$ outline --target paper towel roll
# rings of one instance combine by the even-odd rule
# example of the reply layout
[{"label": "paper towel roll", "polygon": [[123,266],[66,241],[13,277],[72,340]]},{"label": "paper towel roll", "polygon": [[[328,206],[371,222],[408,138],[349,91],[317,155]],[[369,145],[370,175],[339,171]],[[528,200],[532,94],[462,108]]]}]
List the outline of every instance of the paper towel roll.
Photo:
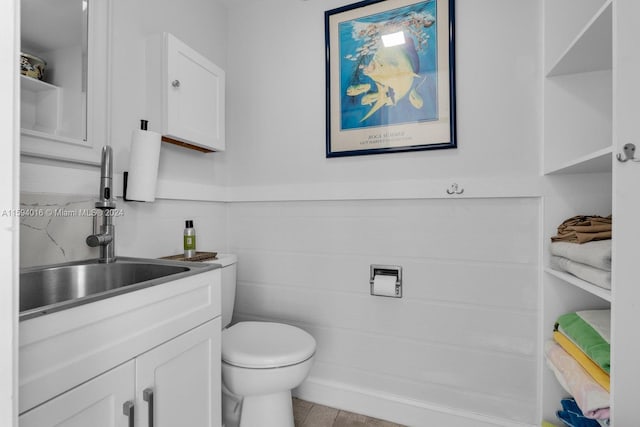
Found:
[{"label": "paper towel roll", "polygon": [[144,130],[134,130],[132,134],[126,198],[130,200],[153,202],[155,199],[161,142],[161,135],[155,132]]},{"label": "paper towel roll", "polygon": [[396,276],[384,275],[374,275],[373,292],[374,295],[389,296],[396,296]]}]

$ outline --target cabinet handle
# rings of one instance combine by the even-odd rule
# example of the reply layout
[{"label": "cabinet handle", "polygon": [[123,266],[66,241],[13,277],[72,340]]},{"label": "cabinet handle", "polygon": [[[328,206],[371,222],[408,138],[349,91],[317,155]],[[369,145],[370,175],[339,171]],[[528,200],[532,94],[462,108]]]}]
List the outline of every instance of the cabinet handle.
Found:
[{"label": "cabinet handle", "polygon": [[147,388],[143,390],[143,400],[147,402],[148,402],[148,425],[149,427],[153,427],[154,423],[153,415],[154,413],[154,392],[152,388]]},{"label": "cabinet handle", "polygon": [[180,87],[180,81],[176,79],[177,80],[173,80],[172,83],[171,83],[174,88],[176,88]]},{"label": "cabinet handle", "polygon": [[128,401],[123,404],[123,412],[128,418],[128,427],[134,427],[135,418],[134,415],[134,402],[132,401]]}]

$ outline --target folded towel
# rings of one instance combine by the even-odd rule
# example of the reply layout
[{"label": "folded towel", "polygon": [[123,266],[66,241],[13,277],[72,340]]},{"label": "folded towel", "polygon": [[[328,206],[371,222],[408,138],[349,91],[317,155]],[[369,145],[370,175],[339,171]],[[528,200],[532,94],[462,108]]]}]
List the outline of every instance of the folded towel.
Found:
[{"label": "folded towel", "polygon": [[610,344],[611,342],[611,309],[597,309],[595,310],[587,310],[577,311],[576,313],[579,317],[596,331],[603,340]]},{"label": "folded towel", "polygon": [[[557,324],[562,330],[563,334],[570,338],[585,354],[606,372],[610,373],[610,310],[589,310],[578,312],[565,314],[558,317]],[[598,319],[598,325],[591,324],[590,315]],[[600,311],[597,315],[591,311]],[[599,330],[604,330],[604,332],[599,332]],[[581,317],[583,313],[585,317]]]},{"label": "folded towel", "polygon": [[612,216],[603,217],[594,215],[590,216],[579,215],[565,220],[557,229],[558,234],[550,239],[554,242],[563,241],[577,243],[584,243],[596,240],[605,240],[611,238],[611,230]]},{"label": "folded towel", "polygon": [[611,271],[611,239],[607,240],[593,241],[578,245],[572,243],[559,241],[550,243],[550,254],[565,258],[579,263],[584,264],[604,270]]},{"label": "folded towel", "polygon": [[594,362],[569,338],[559,331],[554,331],[553,336],[554,340],[571,356],[575,359],[590,376],[601,386],[607,391],[610,391],[610,375]]},{"label": "folded towel", "polygon": [[592,241],[601,240],[612,239],[612,231],[604,231],[596,233],[581,233],[574,231],[560,235],[556,235],[551,238],[552,242],[557,242],[562,241],[581,244]]},{"label": "folded towel", "polygon": [[609,418],[610,394],[603,388],[565,351],[556,343],[552,341],[545,342],[545,352],[547,365],[553,371],[561,386],[570,394],[574,397],[583,414],[590,418],[606,419]]},{"label": "folded towel", "polygon": [[605,289],[611,289],[611,272],[573,261],[563,257],[555,256],[551,256],[550,260],[550,264],[553,269],[569,273],[583,280]]},{"label": "folded towel", "polygon": [[596,420],[585,417],[576,402],[573,398],[566,398],[561,400],[561,403],[563,410],[557,412],[558,418],[570,427],[600,427],[600,424]]}]

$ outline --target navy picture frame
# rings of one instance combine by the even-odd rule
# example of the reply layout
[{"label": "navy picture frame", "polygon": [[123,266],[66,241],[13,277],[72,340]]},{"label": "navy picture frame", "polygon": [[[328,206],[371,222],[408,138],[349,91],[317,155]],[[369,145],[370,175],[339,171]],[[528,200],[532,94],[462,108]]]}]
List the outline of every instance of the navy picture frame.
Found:
[{"label": "navy picture frame", "polygon": [[[326,158],[439,149],[457,148],[455,72],[455,0],[366,0],[360,2],[325,11],[326,85]],[[384,39],[396,35],[403,39],[397,44]]]}]

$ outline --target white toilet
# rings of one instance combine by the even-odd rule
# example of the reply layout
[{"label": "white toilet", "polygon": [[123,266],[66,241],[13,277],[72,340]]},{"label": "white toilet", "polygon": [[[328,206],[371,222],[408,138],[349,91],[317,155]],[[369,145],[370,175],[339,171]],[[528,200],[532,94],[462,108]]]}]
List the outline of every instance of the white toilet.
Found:
[{"label": "white toilet", "polygon": [[268,322],[241,322],[227,328],[231,322],[235,298],[237,256],[229,254],[218,254],[218,259],[210,262],[222,265],[222,369],[224,426],[229,427],[236,427],[239,414],[239,427],[294,427],[291,397],[291,390],[301,384],[307,376],[312,365],[316,347],[315,339],[311,335],[299,328],[285,324]]}]

